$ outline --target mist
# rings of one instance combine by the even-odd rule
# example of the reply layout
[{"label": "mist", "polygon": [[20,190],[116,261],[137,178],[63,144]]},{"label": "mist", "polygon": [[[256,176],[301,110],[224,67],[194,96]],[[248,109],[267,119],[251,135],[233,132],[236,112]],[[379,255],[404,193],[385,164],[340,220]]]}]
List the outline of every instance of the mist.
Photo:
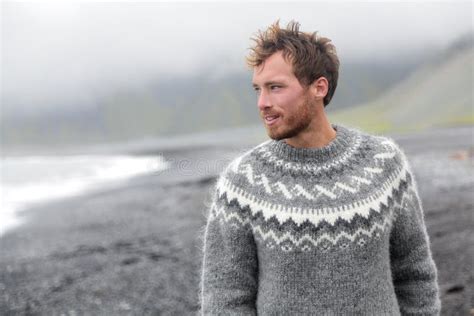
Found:
[{"label": "mist", "polygon": [[331,38],[336,47],[342,64],[359,61],[390,62],[396,60],[410,60],[444,48],[461,35],[472,30],[472,2],[382,2],[335,2],[297,3],[269,2],[254,3],[246,2],[209,3],[97,2],[17,2],[7,1],[2,3],[2,109],[8,112],[35,112],[59,107],[72,108],[93,104],[97,99],[115,90],[134,88],[139,89],[152,81],[183,77],[202,76],[206,80],[231,73],[248,71],[245,66],[244,58],[251,43],[250,37],[279,18],[283,26],[293,18],[300,22],[302,31],[318,31],[319,35]]}]

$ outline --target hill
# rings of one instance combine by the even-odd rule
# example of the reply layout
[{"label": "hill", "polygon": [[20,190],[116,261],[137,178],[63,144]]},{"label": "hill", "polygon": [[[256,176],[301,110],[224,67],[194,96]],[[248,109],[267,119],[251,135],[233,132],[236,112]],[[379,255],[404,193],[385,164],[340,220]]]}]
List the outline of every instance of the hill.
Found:
[{"label": "hill", "polygon": [[404,80],[390,89],[381,96],[370,102],[354,107],[335,112],[329,114],[332,120],[341,122],[373,132],[393,132],[402,133],[430,128],[474,124],[473,81],[473,69],[474,51],[471,38],[454,44],[450,48],[424,64]]}]

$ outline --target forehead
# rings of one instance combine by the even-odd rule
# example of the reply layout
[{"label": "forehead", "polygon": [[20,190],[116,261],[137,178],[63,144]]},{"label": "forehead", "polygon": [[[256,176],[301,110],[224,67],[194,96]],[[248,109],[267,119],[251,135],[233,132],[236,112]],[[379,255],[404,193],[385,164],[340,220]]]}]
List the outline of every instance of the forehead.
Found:
[{"label": "forehead", "polygon": [[283,56],[282,52],[277,52],[272,55],[268,58],[259,66],[254,68],[253,77],[253,84],[262,84],[267,81],[272,80],[295,80],[296,78],[293,72],[293,68],[290,62],[285,60]]}]

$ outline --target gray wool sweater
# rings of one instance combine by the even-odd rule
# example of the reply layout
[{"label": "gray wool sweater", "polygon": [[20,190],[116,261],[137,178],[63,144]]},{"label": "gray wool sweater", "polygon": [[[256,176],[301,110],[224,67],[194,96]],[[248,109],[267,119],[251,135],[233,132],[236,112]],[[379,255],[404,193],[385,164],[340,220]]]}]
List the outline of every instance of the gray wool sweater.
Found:
[{"label": "gray wool sweater", "polygon": [[437,280],[437,270],[431,254],[422,206],[414,176],[405,154],[392,138],[373,135],[337,124],[331,124],[336,130],[336,138],[323,148],[294,148],[282,141],[269,140],[235,158],[221,174],[216,184],[204,235],[201,287],[201,314],[207,315],[439,315],[441,305]]}]

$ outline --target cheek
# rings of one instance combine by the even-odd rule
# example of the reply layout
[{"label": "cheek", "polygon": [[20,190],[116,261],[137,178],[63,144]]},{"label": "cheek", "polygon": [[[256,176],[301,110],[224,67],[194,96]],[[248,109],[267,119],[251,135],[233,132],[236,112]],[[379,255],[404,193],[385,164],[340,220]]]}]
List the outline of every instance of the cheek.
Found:
[{"label": "cheek", "polygon": [[314,114],[312,114],[310,109],[308,103],[304,103],[300,100],[298,101],[301,103],[295,103],[285,111],[285,121],[290,124],[297,123],[304,121],[306,121]]},{"label": "cheek", "polygon": [[294,112],[296,108],[301,102],[297,95],[289,94],[284,94],[286,95],[281,95],[275,96],[274,100],[274,104],[279,108],[287,115]]}]

